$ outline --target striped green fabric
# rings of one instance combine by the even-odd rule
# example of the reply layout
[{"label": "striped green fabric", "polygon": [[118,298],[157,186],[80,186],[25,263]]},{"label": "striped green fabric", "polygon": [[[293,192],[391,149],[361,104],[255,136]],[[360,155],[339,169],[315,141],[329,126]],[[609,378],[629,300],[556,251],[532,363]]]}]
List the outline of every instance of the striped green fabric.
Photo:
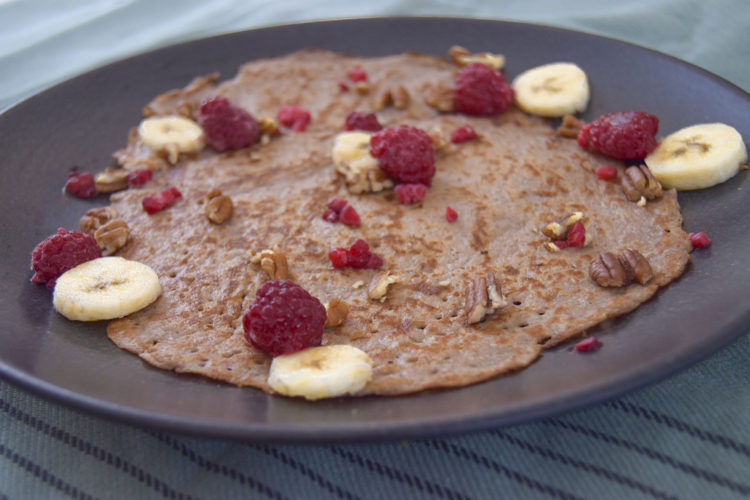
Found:
[{"label": "striped green fabric", "polygon": [[[0,499],[73,498],[164,498],[187,499],[223,498],[326,499],[434,498],[457,499],[482,498],[586,498],[729,499],[750,497],[750,336],[746,335],[708,359],[668,379],[625,396],[586,409],[518,425],[432,439],[370,443],[276,444],[195,437],[119,423],[50,402],[0,380]],[[284,2],[266,0],[166,1],[0,0],[0,110],[29,95],[90,68],[148,49],[211,34],[294,21],[375,15],[448,15],[522,20],[575,28],[633,42],[688,60],[750,91],[750,12],[746,0],[635,0],[613,4],[592,0],[533,0],[448,2],[415,0]]]}]

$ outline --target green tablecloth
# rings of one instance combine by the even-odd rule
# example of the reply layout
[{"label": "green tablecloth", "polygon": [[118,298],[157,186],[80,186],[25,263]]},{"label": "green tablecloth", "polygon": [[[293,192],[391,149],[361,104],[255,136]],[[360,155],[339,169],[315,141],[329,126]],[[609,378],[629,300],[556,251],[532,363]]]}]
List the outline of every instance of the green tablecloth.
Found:
[{"label": "green tablecloth", "polygon": [[[712,357],[666,380],[623,397],[582,410],[520,425],[436,439],[364,444],[280,445],[191,437],[117,423],[54,404],[0,380],[0,498],[232,498],[236,497],[309,498],[734,498],[750,496],[750,336],[745,336]],[[610,3],[592,0],[487,2],[367,1],[144,1],[0,0],[0,110],[46,87],[88,69],[148,49],[211,34],[294,21],[377,15],[440,15],[523,20],[579,29],[637,43],[685,59],[725,78],[747,91],[750,87],[750,4],[745,0],[657,0]]]}]

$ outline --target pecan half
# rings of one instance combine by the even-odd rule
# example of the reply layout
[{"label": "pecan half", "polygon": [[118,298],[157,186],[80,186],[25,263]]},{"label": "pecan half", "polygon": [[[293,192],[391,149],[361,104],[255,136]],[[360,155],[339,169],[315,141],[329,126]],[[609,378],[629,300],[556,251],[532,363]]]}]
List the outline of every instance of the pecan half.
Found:
[{"label": "pecan half", "polygon": [[577,138],[581,129],[586,123],[573,115],[567,114],[563,116],[561,123],[556,130],[556,134],[563,137]]},{"label": "pecan half", "polygon": [[337,298],[332,298],[325,307],[327,315],[325,325],[325,327],[332,327],[341,325],[347,317],[349,310],[348,304],[345,302]]},{"label": "pecan half", "polygon": [[229,196],[221,194],[221,190],[214,189],[206,195],[206,201],[204,209],[204,213],[211,223],[220,224],[231,218],[233,211],[233,204],[231,199]]},{"label": "pecan half", "polygon": [[117,216],[117,212],[113,207],[105,207],[97,208],[88,210],[83,217],[79,220],[79,226],[82,232],[86,233],[93,236],[96,230],[103,225],[112,220]]},{"label": "pecan half", "polygon": [[290,275],[287,260],[284,254],[280,251],[267,249],[260,252],[258,261],[261,267],[272,280],[280,280],[289,279]]},{"label": "pecan half", "polygon": [[603,253],[593,260],[590,265],[590,277],[601,286],[606,287],[620,287],[630,285],[634,280],[642,285],[646,284],[654,277],[654,273],[647,259],[636,250],[629,249],[625,249],[621,255],[617,256],[609,252]]},{"label": "pecan half", "polygon": [[630,249],[625,249],[619,257],[619,260],[630,276],[640,284],[643,285],[649,282],[654,276],[654,272],[647,259],[638,251]]},{"label": "pecan half", "polygon": [[629,201],[638,202],[642,196],[649,200],[653,200],[662,196],[663,193],[661,185],[654,177],[646,165],[628,167],[623,174],[621,181],[622,189]]},{"label": "pecan half", "polygon": [[370,299],[384,301],[388,290],[391,285],[400,282],[400,276],[396,275],[391,275],[390,272],[384,272],[376,275],[371,282],[368,291],[368,295]]},{"label": "pecan half", "polygon": [[107,256],[112,255],[127,243],[129,236],[129,230],[126,222],[120,219],[116,219],[108,222],[97,229],[94,234],[94,238],[102,251],[102,255]]},{"label": "pecan half", "polygon": [[487,52],[476,53],[472,54],[468,49],[460,46],[452,46],[449,50],[449,54],[453,63],[460,67],[476,62],[479,63],[484,64],[496,70],[502,69],[505,63],[505,57],[500,54],[494,54]]},{"label": "pecan half", "polygon": [[503,295],[501,290],[495,279],[494,273],[490,271],[486,276],[477,278],[469,285],[466,304],[466,317],[469,324],[477,323],[481,321],[488,315],[507,306],[507,301]]},{"label": "pecan half", "polygon": [[110,193],[122,190],[128,188],[128,179],[129,171],[121,168],[107,167],[105,170],[97,174],[95,178],[95,186],[98,192],[105,193]]},{"label": "pecan half", "polygon": [[454,88],[443,85],[439,85],[434,87],[429,88],[425,94],[424,101],[427,105],[441,112],[449,113],[455,111],[454,96]]}]

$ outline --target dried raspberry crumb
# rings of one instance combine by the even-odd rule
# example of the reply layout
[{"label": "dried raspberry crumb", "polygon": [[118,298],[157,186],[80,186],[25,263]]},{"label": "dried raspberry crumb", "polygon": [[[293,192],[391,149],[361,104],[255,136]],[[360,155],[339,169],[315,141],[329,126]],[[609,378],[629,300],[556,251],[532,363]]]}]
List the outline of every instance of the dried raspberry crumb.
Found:
[{"label": "dried raspberry crumb", "polygon": [[502,73],[480,63],[470,63],[462,68],[456,77],[454,89],[454,102],[457,111],[470,115],[489,116],[501,113],[513,102],[514,96],[513,90],[506,80]]},{"label": "dried raspberry crumb", "polygon": [[362,130],[376,132],[382,129],[382,125],[378,121],[377,116],[373,113],[369,113],[353,111],[347,115],[344,126],[346,130]]},{"label": "dried raspberry crumb", "polygon": [[78,172],[79,171],[74,171],[69,174],[65,184],[64,191],[67,193],[77,197],[85,199],[95,197],[98,193],[95,187],[95,180],[91,173],[86,171]]},{"label": "dried raspberry crumb", "polygon": [[153,172],[148,169],[141,169],[130,172],[128,175],[127,179],[130,186],[140,186],[144,185],[151,180],[153,176]]},{"label": "dried raspberry crumb", "polygon": [[568,247],[581,247],[585,245],[585,227],[580,221],[575,223],[568,233],[566,242]]},{"label": "dried raspberry crumb", "polygon": [[378,159],[378,164],[381,170],[392,179],[401,183],[416,183],[430,186],[431,180],[435,173],[434,151],[433,142],[429,135],[421,129],[405,125],[385,128],[372,135],[371,142],[371,154]]},{"label": "dried raspberry crumb", "polygon": [[451,132],[450,137],[450,141],[455,144],[461,143],[478,139],[478,135],[471,125],[467,124],[464,124]]},{"label": "dried raspberry crumb", "polygon": [[209,98],[202,102],[198,112],[198,123],[202,127],[207,144],[215,150],[220,152],[245,148],[254,143],[258,138],[260,127],[256,120],[244,109],[234,105],[227,99],[221,96]]},{"label": "dried raspberry crumb", "polygon": [[179,190],[173,186],[155,195],[148,195],[143,198],[142,204],[147,213],[154,214],[170,206],[174,201],[182,196]]},{"label": "dried raspberry crumb", "polygon": [[705,232],[699,232],[697,233],[689,233],[688,236],[693,248],[705,248],[711,245],[712,241],[706,234]]},{"label": "dried raspberry crumb", "polygon": [[603,165],[596,168],[595,173],[598,178],[604,180],[612,180],[616,179],[618,175],[618,171],[616,166],[612,165]]},{"label": "dried raspberry crumb", "polygon": [[400,184],[393,188],[401,203],[406,205],[420,202],[425,198],[427,191],[427,186],[420,184]]},{"label": "dried raspberry crumb", "polygon": [[282,280],[278,281],[267,281],[258,289],[255,299],[242,319],[245,337],[252,345],[272,356],[293,353],[309,347],[317,346],[321,344],[326,318],[326,310],[319,300],[308,293],[305,289],[291,281]]},{"label": "dried raspberry crumb", "polygon": [[592,336],[580,341],[576,343],[574,347],[577,352],[592,352],[597,350],[603,345],[597,338]]},{"label": "dried raspberry crumb", "polygon": [[56,233],[48,237],[37,245],[32,253],[31,267],[36,272],[31,279],[33,283],[46,283],[48,289],[53,289],[56,278],[66,271],[84,262],[101,257],[101,251],[95,239],[91,236],[80,231],[68,231],[60,227]]},{"label": "dried raspberry crumb", "polygon": [[335,222],[340,221],[345,224],[355,226],[360,224],[361,220],[356,210],[343,199],[332,199],[324,212],[322,218],[329,222]]},{"label": "dried raspberry crumb", "polygon": [[336,198],[331,200],[328,204],[328,208],[336,212],[336,213],[340,213],[343,209],[348,203],[346,200]]},{"label": "dried raspberry crumb", "polygon": [[594,121],[583,126],[580,131],[577,138],[578,143],[581,147],[623,160],[634,159],[643,159],[656,148],[657,144],[655,137],[658,131],[659,120],[656,116],[642,111],[625,111],[606,114]]},{"label": "dried raspberry crumb", "polygon": [[364,240],[358,239],[353,242],[349,248],[335,248],[330,251],[328,255],[335,269],[336,268],[351,267],[357,269],[372,269],[382,267],[383,261],[381,257],[370,251],[369,244]]},{"label": "dried raspberry crumb", "polygon": [[341,211],[339,215],[339,220],[343,223],[350,226],[355,226],[360,225],[361,221],[360,217],[356,211],[352,206],[347,204]]},{"label": "dried raspberry crumb", "polygon": [[339,81],[338,83],[338,87],[341,92],[347,92],[349,91],[349,87],[345,82]]},{"label": "dried raspberry crumb", "polygon": [[311,115],[305,108],[295,105],[286,105],[281,107],[277,115],[278,122],[287,127],[291,127],[295,132],[304,132],[311,120]]},{"label": "dried raspberry crumb", "polygon": [[455,222],[458,218],[458,213],[453,209],[449,206],[447,206],[445,212],[445,216],[446,220],[450,223]]},{"label": "dried raspberry crumb", "polygon": [[354,82],[360,82],[367,81],[368,77],[367,73],[359,66],[354,66],[348,73],[348,77]]},{"label": "dried raspberry crumb", "polygon": [[558,248],[563,249],[567,248],[569,245],[567,241],[565,240],[555,240],[554,243]]}]

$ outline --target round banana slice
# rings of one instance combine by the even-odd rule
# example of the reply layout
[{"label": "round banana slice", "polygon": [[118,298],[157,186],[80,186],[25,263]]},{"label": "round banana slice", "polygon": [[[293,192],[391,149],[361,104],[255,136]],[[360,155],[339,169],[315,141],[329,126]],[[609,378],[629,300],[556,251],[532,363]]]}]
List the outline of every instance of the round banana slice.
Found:
[{"label": "round banana slice", "polygon": [[655,178],[666,188],[675,188],[679,190],[689,190],[706,188],[723,182],[734,176],[739,170],[740,166],[747,160],[747,151],[741,135],[733,127],[720,123],[693,125],[677,131],[663,139],[655,150],[646,157],[644,161]]},{"label": "round banana slice", "polygon": [[144,119],[139,123],[138,133],[143,143],[147,145],[156,151],[166,151],[171,155],[176,155],[180,153],[194,153],[200,151],[204,146],[204,137],[202,128],[195,122],[180,116],[158,116]]},{"label": "round banana slice", "polygon": [[573,114],[584,110],[588,103],[590,94],[587,76],[581,68],[572,63],[559,62],[547,64],[530,69],[517,76],[512,83],[516,102],[520,108],[528,113],[548,117],[560,117],[566,114]]},{"label": "round banana slice", "polygon": [[271,364],[268,381],[273,390],[286,396],[299,396],[312,400],[353,394],[361,390],[372,377],[372,361],[366,353],[355,347],[347,345],[331,345],[310,348],[294,353],[275,357]]},{"label": "round banana slice", "polygon": [[81,264],[67,271],[57,278],[53,294],[53,304],[56,310],[68,319],[80,321],[93,321],[113,319],[126,316],[143,308],[154,302],[161,293],[161,287],[156,273],[148,265],[118,257],[101,257]]}]

